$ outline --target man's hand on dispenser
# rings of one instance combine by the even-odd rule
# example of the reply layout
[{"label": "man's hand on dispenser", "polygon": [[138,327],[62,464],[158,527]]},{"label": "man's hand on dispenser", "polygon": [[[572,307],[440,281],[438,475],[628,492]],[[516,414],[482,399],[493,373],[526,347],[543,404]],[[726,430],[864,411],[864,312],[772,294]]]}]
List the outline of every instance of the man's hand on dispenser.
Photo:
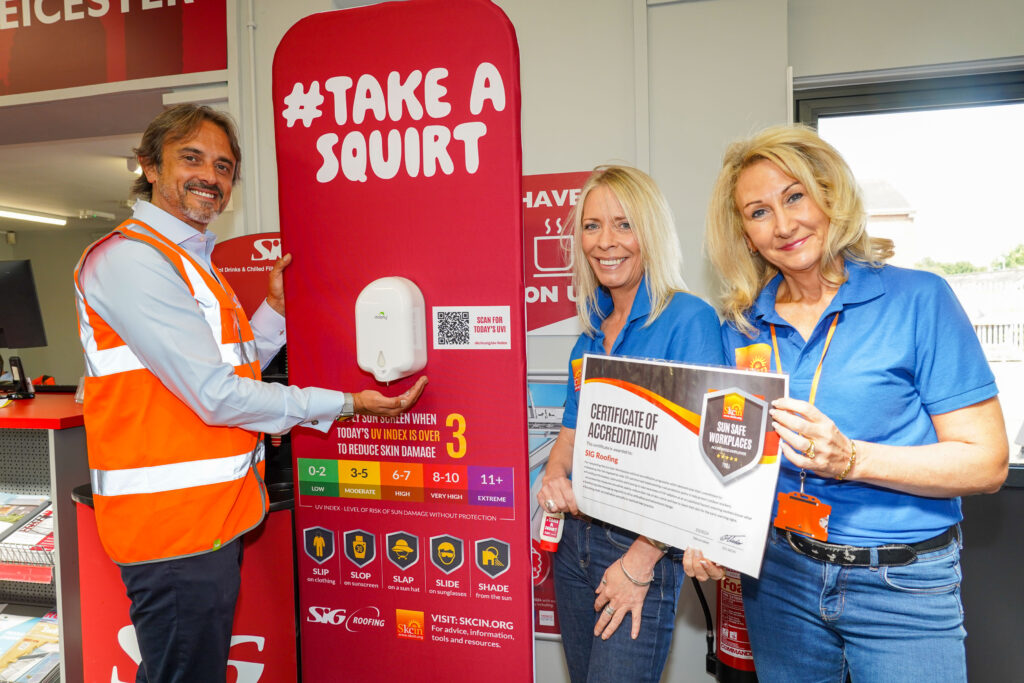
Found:
[{"label": "man's hand on dispenser", "polygon": [[400,395],[392,397],[385,396],[376,390],[369,389],[353,394],[353,406],[355,414],[394,416],[398,415],[408,410],[416,403],[428,381],[427,376],[421,376],[412,387]]}]

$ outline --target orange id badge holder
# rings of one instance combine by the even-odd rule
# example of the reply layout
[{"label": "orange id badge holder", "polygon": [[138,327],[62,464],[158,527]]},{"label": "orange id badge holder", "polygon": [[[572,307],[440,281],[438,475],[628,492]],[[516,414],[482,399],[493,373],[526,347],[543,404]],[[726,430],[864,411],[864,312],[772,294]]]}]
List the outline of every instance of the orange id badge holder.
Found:
[{"label": "orange id badge holder", "polygon": [[788,493],[777,493],[778,504],[777,511],[773,524],[777,528],[813,538],[823,542],[827,541],[828,535],[828,523],[831,507],[813,496],[796,491]]}]

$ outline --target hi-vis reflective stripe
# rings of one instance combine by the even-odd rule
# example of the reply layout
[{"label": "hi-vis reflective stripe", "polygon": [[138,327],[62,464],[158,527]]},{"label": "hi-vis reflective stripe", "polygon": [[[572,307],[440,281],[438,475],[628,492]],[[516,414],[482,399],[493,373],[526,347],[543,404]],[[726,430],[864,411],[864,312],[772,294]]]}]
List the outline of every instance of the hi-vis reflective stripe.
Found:
[{"label": "hi-vis reflective stripe", "polygon": [[83,301],[79,299],[77,303],[79,314],[79,329],[85,353],[86,376],[93,377],[102,376],[118,372],[143,369],[142,363],[126,345],[103,350],[99,350],[93,333],[93,328]]},{"label": "hi-vis reflective stripe", "polygon": [[256,360],[257,356],[256,343],[253,341],[231,344],[220,344],[220,351],[221,359],[225,362],[235,366],[245,365]]},{"label": "hi-vis reflective stripe", "polygon": [[247,452],[240,455],[155,466],[118,470],[91,470],[91,481],[94,494],[105,496],[158,493],[238,480],[245,477],[251,464],[264,460],[264,447],[261,441],[253,453]]},{"label": "hi-vis reflective stripe", "polygon": [[221,338],[221,314],[219,302],[215,293],[209,289],[202,275],[193,265],[189,259],[182,259],[181,264],[189,281],[192,285],[194,292],[194,296],[207,323],[215,333],[217,338]]},{"label": "hi-vis reflective stripe", "polygon": [[[91,377],[105,376],[145,368],[142,363],[128,346],[120,346],[109,349],[99,350],[92,349],[86,352],[87,375]],[[256,346],[254,341],[230,344],[220,344],[219,348],[221,360],[233,366],[244,365],[256,359]]]},{"label": "hi-vis reflective stripe", "polygon": [[96,377],[145,368],[128,346],[120,346],[100,351],[91,351],[86,353],[87,375],[91,377]]},{"label": "hi-vis reflective stripe", "polygon": [[[143,364],[127,346],[100,350],[97,345],[83,296],[79,296],[78,305],[80,334],[85,352],[87,375],[91,377],[105,376],[144,368]],[[206,283],[203,276],[188,258],[181,258],[180,263],[203,317],[216,339],[221,340],[223,335],[220,303],[217,296]],[[245,365],[257,359],[256,342],[252,341],[218,343],[221,361],[236,367]],[[238,323],[236,318],[236,335],[241,336]],[[232,310],[231,315],[238,315]]]}]

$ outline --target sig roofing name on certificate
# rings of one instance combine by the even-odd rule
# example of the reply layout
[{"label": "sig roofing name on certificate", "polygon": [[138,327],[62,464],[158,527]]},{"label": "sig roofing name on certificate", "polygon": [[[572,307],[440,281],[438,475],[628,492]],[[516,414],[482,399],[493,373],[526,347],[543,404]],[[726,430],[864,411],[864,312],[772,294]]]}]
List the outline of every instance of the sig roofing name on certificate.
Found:
[{"label": "sig roofing name on certificate", "polygon": [[770,401],[788,395],[788,376],[727,368],[586,354],[584,358],[573,464],[573,489],[582,513],[680,548],[699,547],[709,559],[755,577],[759,574],[780,463],[778,434],[771,429]]}]

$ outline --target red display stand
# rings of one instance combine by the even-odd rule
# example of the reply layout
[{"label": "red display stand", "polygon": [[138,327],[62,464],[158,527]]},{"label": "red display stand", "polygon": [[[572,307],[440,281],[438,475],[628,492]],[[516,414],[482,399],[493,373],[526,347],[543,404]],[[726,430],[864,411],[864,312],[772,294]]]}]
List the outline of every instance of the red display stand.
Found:
[{"label": "red display stand", "polygon": [[[416,407],[396,419],[360,415],[323,433],[293,430],[303,680],[307,683],[446,680],[473,674],[495,680],[529,680],[533,674],[532,577],[527,450],[525,326],[518,51],[512,24],[495,4],[481,0],[406,0],[305,17],[282,38],[274,60],[273,87],[282,251],[293,255],[286,277],[289,379],[292,383],[352,391],[374,388],[390,396],[403,392],[423,373],[431,380]],[[356,364],[356,299],[371,282],[390,277],[406,278],[422,292],[426,318],[395,330],[425,330],[426,368],[386,386]],[[403,319],[363,308],[365,322]]]},{"label": "red display stand", "polygon": [[[270,513],[264,524],[244,537],[241,589],[235,615],[227,683],[286,683],[297,680],[297,668],[292,530],[292,513],[288,510]],[[84,681],[134,683],[139,661],[138,648],[128,614],[129,604],[117,565],[108,558],[100,543],[93,509],[81,502],[77,506],[82,621],[89,626],[82,633]]]}]

